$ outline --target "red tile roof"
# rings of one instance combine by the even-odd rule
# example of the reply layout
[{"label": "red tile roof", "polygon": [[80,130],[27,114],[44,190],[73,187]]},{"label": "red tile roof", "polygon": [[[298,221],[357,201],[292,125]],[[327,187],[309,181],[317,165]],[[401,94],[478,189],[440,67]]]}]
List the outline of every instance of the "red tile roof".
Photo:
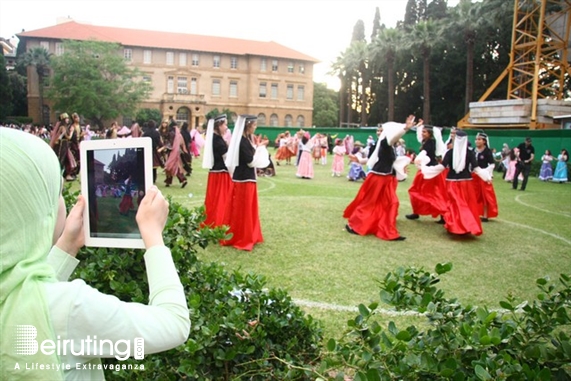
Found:
[{"label": "red tile roof", "polygon": [[282,58],[313,62],[320,62],[316,59],[272,41],[267,42],[221,37],[143,30],[130,29],[83,24],[73,21],[63,23],[49,27],[17,34],[18,38],[33,37],[38,38],[84,40],[94,39],[102,41],[118,43],[126,47],[149,47],[178,50],[245,55],[252,55]]}]

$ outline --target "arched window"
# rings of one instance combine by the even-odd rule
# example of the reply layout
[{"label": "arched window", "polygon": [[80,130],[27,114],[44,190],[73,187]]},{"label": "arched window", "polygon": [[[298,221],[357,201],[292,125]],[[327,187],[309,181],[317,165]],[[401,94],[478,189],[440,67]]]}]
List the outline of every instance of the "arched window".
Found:
[{"label": "arched window", "polygon": [[305,119],[303,115],[298,115],[297,120],[297,127],[304,127]]},{"label": "arched window", "polygon": [[259,126],[265,126],[266,124],[266,117],[264,113],[260,113],[259,115],[258,113],[258,117],[257,124]]},{"label": "arched window", "polygon": [[292,127],[293,120],[292,116],[288,114],[288,115],[285,116],[285,127]]},{"label": "arched window", "polygon": [[189,123],[190,119],[190,110],[186,107],[182,107],[178,109],[176,113],[176,121],[180,124],[184,123],[185,122]]},{"label": "arched window", "polygon": [[272,114],[270,117],[270,126],[273,127],[277,127],[278,125],[278,116],[276,114]]}]

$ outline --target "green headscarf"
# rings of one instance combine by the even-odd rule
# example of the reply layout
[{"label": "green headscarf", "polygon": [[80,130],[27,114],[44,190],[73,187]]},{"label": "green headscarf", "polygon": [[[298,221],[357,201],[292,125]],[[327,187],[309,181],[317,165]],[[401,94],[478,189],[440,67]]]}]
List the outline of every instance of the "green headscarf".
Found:
[{"label": "green headscarf", "polygon": [[[26,371],[26,364],[59,364],[58,355],[45,356],[39,349],[35,355],[18,355],[16,349],[15,337],[17,325],[33,325],[37,330],[36,342],[40,345],[46,339],[55,340],[43,282],[56,282],[54,270],[46,263],[47,256],[51,248],[57,216],[61,182],[59,163],[53,151],[48,144],[31,134],[7,128],[0,128],[0,327],[1,331],[0,358],[0,379],[13,380],[62,379],[64,374],[60,371],[34,369]],[[16,369],[17,362],[20,369]]]}]

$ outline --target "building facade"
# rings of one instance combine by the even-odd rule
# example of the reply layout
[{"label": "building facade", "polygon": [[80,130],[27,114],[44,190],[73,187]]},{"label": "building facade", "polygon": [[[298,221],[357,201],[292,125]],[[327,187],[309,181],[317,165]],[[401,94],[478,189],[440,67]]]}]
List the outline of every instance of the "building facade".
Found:
[{"label": "building facade", "polygon": [[[36,46],[42,46],[55,56],[63,54],[63,39],[84,40],[93,39],[121,44],[120,51],[128,65],[136,66],[142,73],[142,80],[150,82],[153,90],[139,108],[158,108],[165,118],[173,118],[180,122],[187,122],[192,126],[202,125],[206,120],[205,116],[213,109],[230,109],[234,118],[239,114],[253,114],[258,116],[258,126],[306,127],[312,125],[313,97],[313,65],[318,61],[311,57],[276,43],[218,37],[95,26],[69,21],[54,26],[17,34],[26,51]],[[28,111],[34,122],[41,123],[37,75],[32,68],[28,68]],[[44,120],[55,121],[58,110],[52,110],[50,99],[44,99]],[[129,120],[131,116],[124,116],[124,120]]]}]

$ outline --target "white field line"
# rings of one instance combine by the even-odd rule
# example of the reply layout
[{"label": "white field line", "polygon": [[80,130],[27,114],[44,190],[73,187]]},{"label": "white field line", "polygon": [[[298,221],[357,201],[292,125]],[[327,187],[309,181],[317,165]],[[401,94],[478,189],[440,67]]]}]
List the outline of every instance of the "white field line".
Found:
[{"label": "white field line", "polygon": [[547,213],[552,214],[563,216],[571,219],[571,215],[567,213],[549,211],[530,204],[528,204],[520,200],[522,199],[519,199],[525,195],[517,195],[515,199],[516,202],[528,207]]},{"label": "white field line", "polygon": [[503,222],[522,228],[530,229],[531,230],[547,235],[571,245],[571,240],[569,240],[565,238],[555,234],[536,228],[526,225],[502,219],[495,219],[498,221]]}]

